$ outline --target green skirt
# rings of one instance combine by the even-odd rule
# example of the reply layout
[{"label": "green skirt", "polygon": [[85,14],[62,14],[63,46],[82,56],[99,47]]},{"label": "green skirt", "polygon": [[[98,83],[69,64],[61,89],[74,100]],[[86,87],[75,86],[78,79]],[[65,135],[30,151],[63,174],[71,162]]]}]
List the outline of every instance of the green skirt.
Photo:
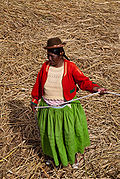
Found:
[{"label": "green skirt", "polygon": [[[69,162],[71,164],[75,163],[75,155],[77,152],[84,153],[84,151],[85,147],[90,145],[90,143],[88,131],[86,118],[85,113],[79,101],[77,100],[78,101],[71,102],[71,107],[67,106],[63,108],[58,109],[54,108],[49,108],[39,109],[38,112],[38,123],[40,131],[42,149],[44,153],[45,154],[53,158],[56,166],[58,166],[60,162],[61,162],[63,166],[67,166]],[[40,106],[48,106],[45,101],[41,98]]]}]

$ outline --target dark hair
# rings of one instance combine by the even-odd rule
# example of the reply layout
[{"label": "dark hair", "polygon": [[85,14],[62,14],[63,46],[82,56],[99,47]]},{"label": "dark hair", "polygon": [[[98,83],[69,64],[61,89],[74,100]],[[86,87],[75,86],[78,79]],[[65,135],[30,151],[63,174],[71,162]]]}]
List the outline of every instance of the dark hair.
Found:
[{"label": "dark hair", "polygon": [[50,52],[59,56],[62,51],[62,48],[54,48],[52,49],[48,49],[48,52]]},{"label": "dark hair", "polygon": [[68,60],[70,59],[65,55],[65,51],[64,51],[63,47],[59,48],[48,49],[48,52],[50,52],[59,56],[61,52],[63,52],[63,56]]}]

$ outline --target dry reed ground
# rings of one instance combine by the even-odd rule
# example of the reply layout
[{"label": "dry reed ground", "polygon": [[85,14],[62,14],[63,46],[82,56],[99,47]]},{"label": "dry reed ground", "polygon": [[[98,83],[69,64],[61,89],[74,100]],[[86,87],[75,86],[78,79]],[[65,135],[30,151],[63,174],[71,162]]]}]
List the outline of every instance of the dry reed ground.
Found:
[{"label": "dry reed ground", "polygon": [[[81,100],[81,102],[87,114],[91,145],[86,151],[84,155],[84,160],[81,160],[79,170],[74,170],[69,166],[65,168],[60,167],[58,170],[54,166],[47,167],[44,162],[44,157],[41,151],[39,135],[35,120],[30,108],[31,92],[37,74],[42,64],[46,58],[46,52],[43,48],[48,38],[55,36],[60,37],[63,41],[67,41],[65,48],[66,53],[72,61],[74,61],[85,74],[92,80],[105,87],[110,91],[120,93],[119,89],[120,79],[119,81],[120,49],[120,1],[112,0],[105,1],[105,0],[56,0],[0,0],[0,70],[1,76],[0,81],[1,111],[0,134],[0,178],[8,179],[19,178],[31,179],[44,178],[103,178],[120,178],[119,169],[120,158],[119,157],[119,97],[111,94],[105,95],[101,97],[97,96]],[[89,93],[80,91],[78,96],[82,96]],[[81,157],[79,154],[79,161]]]}]

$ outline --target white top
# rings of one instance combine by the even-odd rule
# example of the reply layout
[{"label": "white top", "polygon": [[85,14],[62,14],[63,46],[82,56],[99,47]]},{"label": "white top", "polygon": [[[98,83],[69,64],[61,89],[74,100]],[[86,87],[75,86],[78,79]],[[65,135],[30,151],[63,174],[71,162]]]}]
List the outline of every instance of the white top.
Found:
[{"label": "white top", "polygon": [[61,100],[65,101],[64,100],[63,94],[62,81],[64,70],[64,65],[62,66],[57,68],[52,66],[49,67],[48,75],[47,78],[46,82],[44,86],[44,93],[43,98],[47,99],[48,100]]}]

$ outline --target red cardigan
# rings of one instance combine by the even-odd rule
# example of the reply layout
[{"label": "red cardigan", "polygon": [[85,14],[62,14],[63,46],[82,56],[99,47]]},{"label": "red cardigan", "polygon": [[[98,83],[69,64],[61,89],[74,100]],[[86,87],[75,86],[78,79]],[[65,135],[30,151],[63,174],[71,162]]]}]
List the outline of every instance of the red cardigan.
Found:
[{"label": "red cardigan", "polygon": [[[64,72],[62,81],[63,93],[65,100],[68,100],[66,101],[73,99],[75,97],[77,88],[76,83],[81,88],[79,89],[85,90],[91,92],[93,92],[93,88],[96,86],[99,87],[98,85],[89,80],[89,78],[85,76],[73,62],[66,60],[64,60]],[[32,96],[32,103],[33,103],[37,104],[39,99],[43,96],[43,93],[44,85],[46,81],[49,68],[49,61],[46,61],[42,66],[40,70],[40,71],[37,76],[36,83],[35,83],[31,94]]]}]

